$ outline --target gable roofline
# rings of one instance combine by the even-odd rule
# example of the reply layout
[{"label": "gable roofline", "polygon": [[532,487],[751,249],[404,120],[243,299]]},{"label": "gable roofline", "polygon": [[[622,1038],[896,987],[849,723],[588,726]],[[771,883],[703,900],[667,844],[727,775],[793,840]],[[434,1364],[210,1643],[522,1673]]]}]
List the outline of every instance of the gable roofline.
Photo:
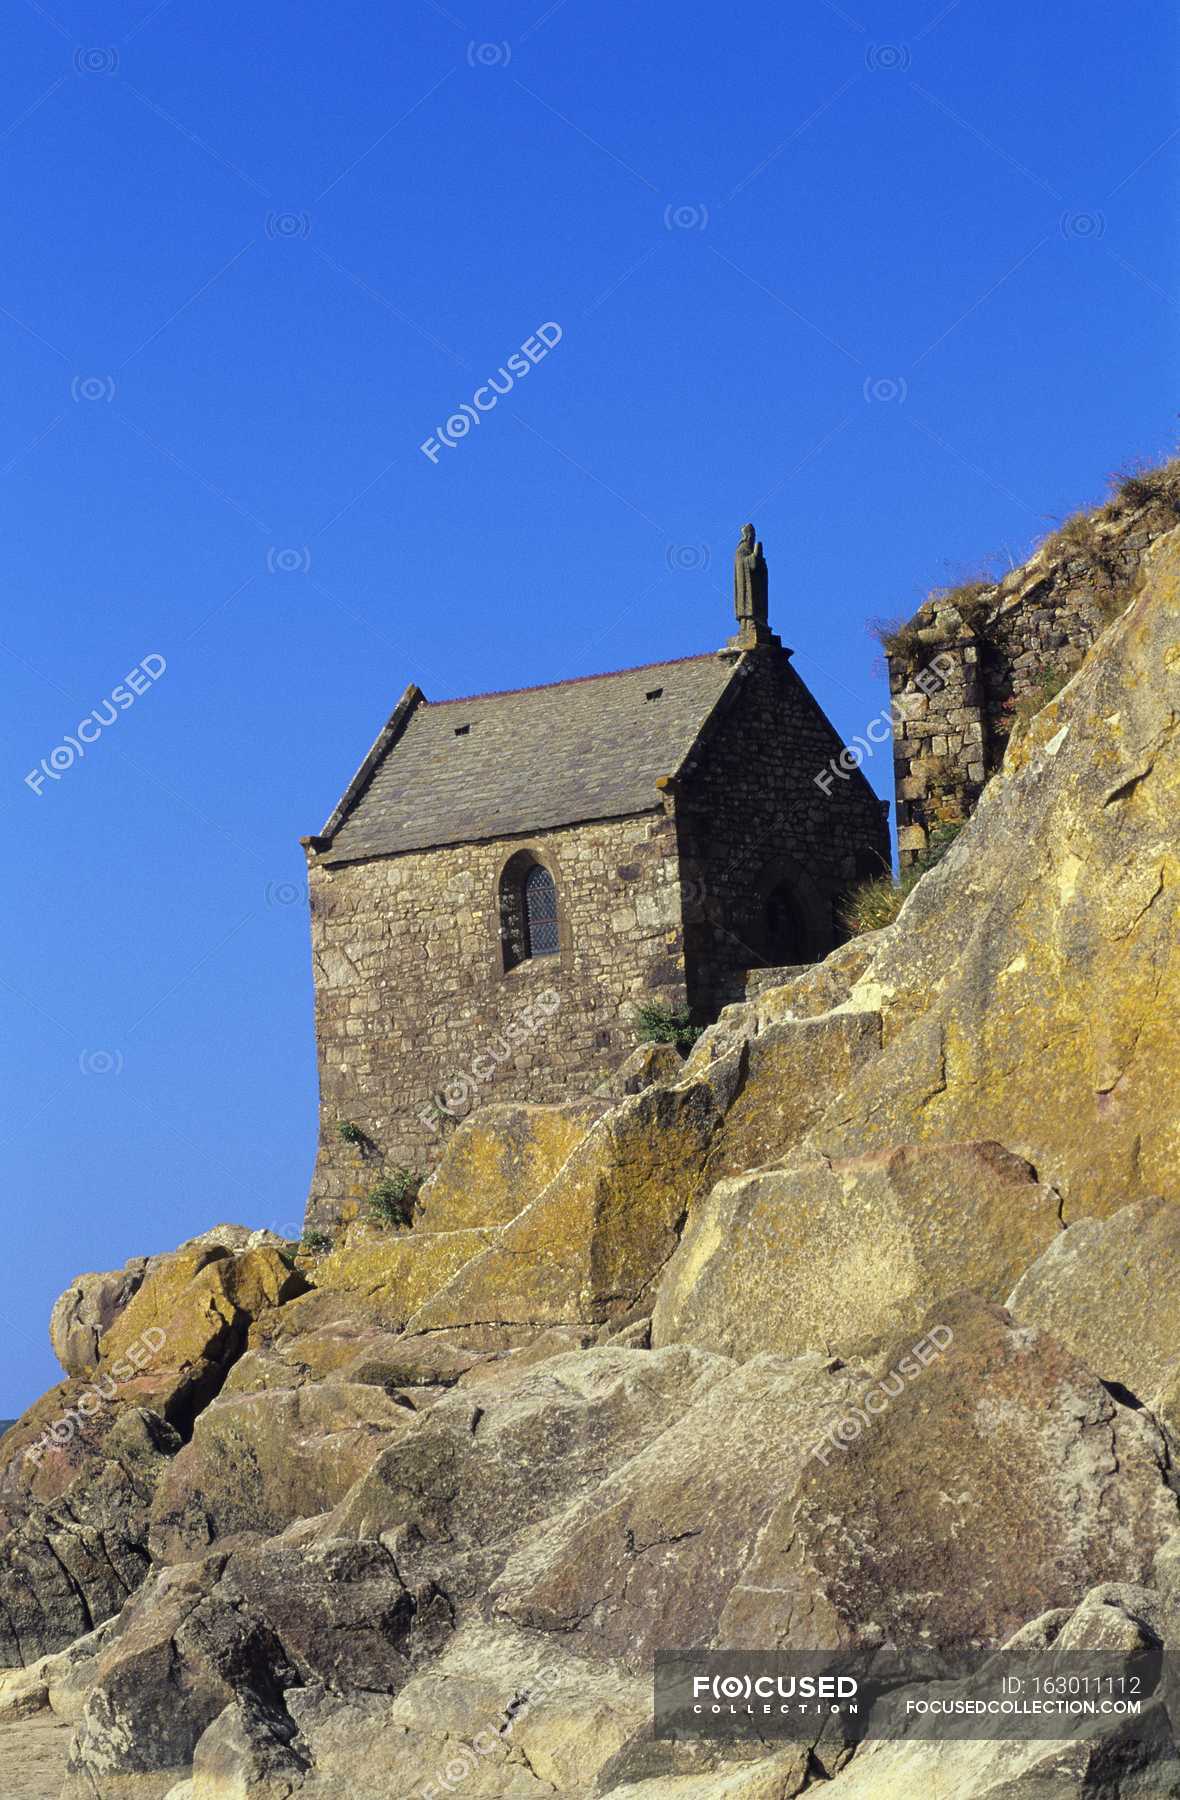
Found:
[{"label": "gable roofline", "polygon": [[[436,709],[549,691],[566,690],[656,669],[733,659],[743,675],[747,658],[723,650],[704,652],[505,690],[494,690],[431,702],[415,682],[409,685],[369,749],[320,833],[301,839],[304,848],[315,855],[329,850],[336,835],[359,803],[418,708]],[[662,772],[661,777],[676,778],[691,765],[719,714],[730,705],[739,680],[736,668],[691,745],[675,767]],[[663,804],[658,792],[652,795],[651,811]],[[470,836],[460,841],[481,841]],[[587,818],[601,816],[591,811]]]},{"label": "gable roofline", "polygon": [[302,840],[305,847],[317,852],[327,847],[368,786],[377,769],[397,740],[418,705],[425,702],[425,695],[416,683],[411,682],[376,737],[320,833]]},{"label": "gable roofline", "polygon": [[728,652],[734,662],[731,676],[704,720],[673,774],[676,779],[689,774],[695,769],[722,720],[731,710],[752,667],[751,655],[746,650],[736,654]]},{"label": "gable roofline", "polygon": [[465,704],[491,699],[506,698],[521,694],[542,692],[558,688],[570,688],[597,681],[614,679],[620,676],[643,673],[651,669],[671,667],[689,663],[715,660],[723,652],[707,651],[676,658],[658,659],[647,664],[628,666],[618,669],[602,671],[504,690],[493,690],[436,701],[427,700],[425,704],[436,707]]}]

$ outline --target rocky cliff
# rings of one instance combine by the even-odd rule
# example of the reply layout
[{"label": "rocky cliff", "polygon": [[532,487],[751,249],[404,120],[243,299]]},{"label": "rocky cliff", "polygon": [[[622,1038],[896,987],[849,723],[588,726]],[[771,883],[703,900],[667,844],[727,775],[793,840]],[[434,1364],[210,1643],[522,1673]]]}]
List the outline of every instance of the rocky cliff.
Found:
[{"label": "rocky cliff", "polygon": [[321,1254],[224,1226],[169,1256],[79,1278],[54,1309],[53,1336],[68,1377],[4,1436],[0,1457],[0,1755],[42,1758],[44,1791],[71,1800],[380,1800],[460,1794],[488,1800],[782,1800],[824,1785],[836,1800],[1180,1793],[1180,1769],[1165,1695],[1132,1726],[1097,1720],[1068,1740],[852,1743],[827,1721],[796,1743],[664,1741],[652,1734],[652,1659],[660,1647],[1032,1649],[1180,1647],[1180,1319],[1172,1298],[1180,1267],[1180,830],[1180,530],[1146,551],[1134,600],[1100,635],[1067,686],[1017,735],[952,852],[916,885],[895,924],[727,1010],[681,1063],[656,1057],[586,1104],[488,1107],[457,1130],[406,1231],[355,1224]]}]

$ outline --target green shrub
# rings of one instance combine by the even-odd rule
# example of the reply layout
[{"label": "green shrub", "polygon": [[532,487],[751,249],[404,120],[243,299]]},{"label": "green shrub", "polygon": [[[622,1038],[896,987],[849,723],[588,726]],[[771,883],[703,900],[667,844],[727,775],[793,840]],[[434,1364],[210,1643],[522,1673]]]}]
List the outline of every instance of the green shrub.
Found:
[{"label": "green shrub", "polygon": [[337,1134],[340,1139],[348,1144],[363,1148],[369,1144],[370,1140],[364,1130],[353,1121],[342,1120],[337,1123]]},{"label": "green shrub", "polygon": [[425,1177],[406,1167],[397,1167],[378,1181],[367,1195],[367,1204],[370,1221],[380,1226],[402,1227],[409,1225],[412,1218],[414,1203]]},{"label": "green shrub", "polygon": [[962,822],[941,822],[930,831],[926,850],[903,871],[898,881],[888,874],[872,878],[857,885],[846,898],[840,910],[841,921],[853,935],[884,928],[896,919],[906,898],[921,877],[940,862],[962,830]]},{"label": "green shrub", "polygon": [[320,1255],[329,1252],[333,1246],[333,1240],[329,1234],[321,1230],[309,1229],[303,1233],[300,1243],[300,1247],[309,1254]]},{"label": "green shrub", "polygon": [[655,1000],[637,1004],[635,1015],[636,1029],[641,1042],[656,1043],[670,1043],[680,1046],[690,1046],[700,1034],[703,1027],[693,1023],[688,1008],[675,1009]]}]

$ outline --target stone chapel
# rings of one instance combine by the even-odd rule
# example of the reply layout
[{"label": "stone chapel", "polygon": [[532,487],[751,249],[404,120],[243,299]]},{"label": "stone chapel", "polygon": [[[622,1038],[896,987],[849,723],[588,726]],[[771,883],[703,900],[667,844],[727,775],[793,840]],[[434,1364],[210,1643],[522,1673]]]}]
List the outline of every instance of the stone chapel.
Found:
[{"label": "stone chapel", "polygon": [[745,526],[734,559],[735,635],[718,651],[540,686],[434,702],[409,685],[320,833],[307,839],[320,1091],[320,1146],[308,1218],[331,1225],[356,1183],[354,1130],[383,1165],[429,1169],[457,1120],[488,1100],[558,1101],[591,1092],[637,1044],[636,1006],[653,1002],[705,1022],[744,993],[752,971],[819,960],[843,938],[838,906],[851,885],[890,866],[887,810],[858,771],[826,788],[814,779],[844,747],[768,622],[766,561],[752,525]]}]

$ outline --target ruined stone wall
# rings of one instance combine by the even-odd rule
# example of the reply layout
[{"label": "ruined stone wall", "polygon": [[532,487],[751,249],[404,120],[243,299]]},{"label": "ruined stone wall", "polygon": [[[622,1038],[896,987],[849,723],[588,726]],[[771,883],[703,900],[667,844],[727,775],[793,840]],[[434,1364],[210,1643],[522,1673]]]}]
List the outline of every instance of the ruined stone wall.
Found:
[{"label": "ruined stone wall", "polygon": [[[669,810],[569,827],[528,836],[339,865],[308,855],[320,1086],[320,1145],[307,1216],[308,1227],[327,1229],[356,1210],[381,1173],[401,1164],[423,1172],[434,1164],[456,1123],[479,1103],[510,1098],[552,1103],[591,1090],[637,1042],[632,1017],[635,999],[654,995],[674,1006],[686,999],[675,825]],[[531,958],[504,973],[499,904],[500,875],[509,857],[526,847],[548,866],[558,887],[561,953]],[[340,1121],[358,1125],[371,1143],[358,1148],[339,1138]]]},{"label": "ruined stone wall", "polygon": [[991,745],[985,738],[986,719],[979,638],[971,638],[930,649],[928,662],[915,673],[910,666],[890,660],[897,831],[900,863],[903,868],[927,850],[930,832],[942,823],[959,823],[971,815],[991,768]]},{"label": "ruined stone wall", "polygon": [[691,1003],[702,1017],[744,994],[746,969],[787,960],[768,935],[767,898],[783,882],[789,888],[799,930],[798,961],[819,959],[846,936],[837,918],[840,900],[856,881],[890,866],[887,809],[855,766],[839,767],[843,743],[791,665],[787,653],[771,643],[746,654],[742,679],[725,712],[708,733],[693,767],[686,769],[677,786],[676,809],[685,892],[685,934]]},{"label": "ruined stone wall", "polygon": [[1072,675],[1099,634],[1125,604],[1136,581],[1144,551],[1163,532],[1175,526],[1176,513],[1166,505],[1126,509],[1111,508],[1080,518],[1048,542],[1028,563],[976,597],[968,610],[935,597],[917,616],[905,648],[888,656],[894,723],[894,757],[899,855],[903,868],[922,855],[939,825],[959,823],[971,816],[985,781],[1002,763],[1009,738],[1022,713],[1033,713]]}]

